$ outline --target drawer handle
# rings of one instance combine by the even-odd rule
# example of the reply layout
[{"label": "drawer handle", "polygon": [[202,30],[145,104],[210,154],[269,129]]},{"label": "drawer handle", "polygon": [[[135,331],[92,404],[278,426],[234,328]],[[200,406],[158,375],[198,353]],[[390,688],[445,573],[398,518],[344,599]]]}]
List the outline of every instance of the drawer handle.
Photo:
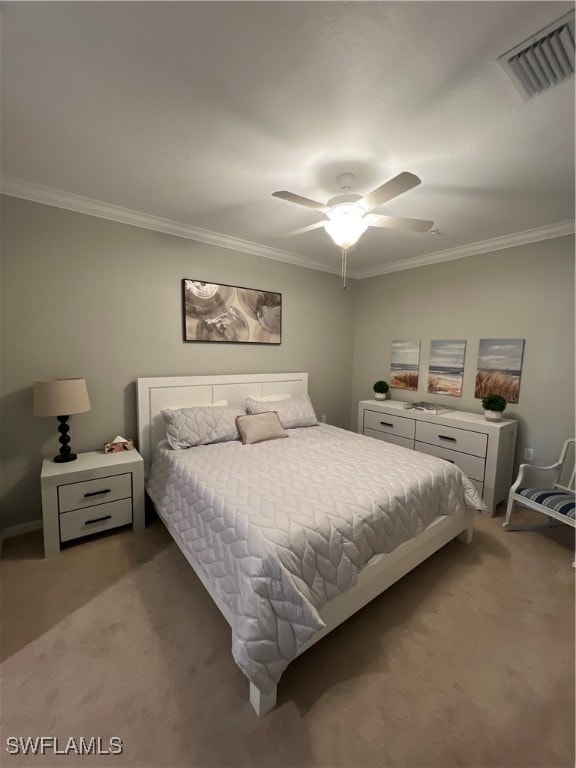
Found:
[{"label": "drawer handle", "polygon": [[394,426],[393,423],[380,421],[380,425],[392,428]]},{"label": "drawer handle", "polygon": [[438,437],[440,439],[451,442],[456,443],[457,441],[457,439],[453,437],[442,435],[439,434]]},{"label": "drawer handle", "polygon": [[95,524],[96,523],[105,521],[111,519],[112,517],[111,515],[107,515],[101,517],[85,521],[85,525]]},{"label": "drawer handle", "polygon": [[93,492],[89,492],[84,494],[84,498],[87,498],[105,494],[111,492],[111,489],[106,489],[102,490]]}]

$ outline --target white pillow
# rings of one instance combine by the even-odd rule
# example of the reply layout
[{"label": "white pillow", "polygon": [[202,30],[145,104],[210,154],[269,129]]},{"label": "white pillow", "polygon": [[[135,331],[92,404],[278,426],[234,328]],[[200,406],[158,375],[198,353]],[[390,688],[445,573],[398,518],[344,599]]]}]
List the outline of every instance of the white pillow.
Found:
[{"label": "white pillow", "polygon": [[268,395],[249,398],[255,401],[260,402],[275,402],[290,399],[291,395],[287,394],[279,394],[277,395]]},{"label": "white pillow", "polygon": [[236,422],[243,444],[253,444],[275,439],[288,437],[287,433],[283,428],[279,420],[277,413],[268,411],[262,413],[250,415],[241,415],[236,418]]},{"label": "white pillow", "polygon": [[167,439],[172,448],[178,450],[200,445],[234,440],[238,440],[240,436],[236,424],[236,417],[245,413],[242,409],[235,406],[224,406],[216,407],[211,405],[188,408],[162,410],[162,415],[165,420]]},{"label": "white pillow", "polygon": [[[228,400],[225,399],[214,402],[195,406],[186,406],[190,408],[195,407],[213,407],[228,406]],[[171,410],[169,411],[178,410],[182,410],[185,406],[177,406],[179,407],[168,408],[163,410]]]},{"label": "white pillow", "polygon": [[248,414],[254,414],[266,412],[272,409],[276,412],[284,429],[314,426],[318,425],[319,423],[308,395],[298,398],[291,398],[275,402],[272,407],[270,403],[256,401],[254,398],[246,398],[246,410]]}]

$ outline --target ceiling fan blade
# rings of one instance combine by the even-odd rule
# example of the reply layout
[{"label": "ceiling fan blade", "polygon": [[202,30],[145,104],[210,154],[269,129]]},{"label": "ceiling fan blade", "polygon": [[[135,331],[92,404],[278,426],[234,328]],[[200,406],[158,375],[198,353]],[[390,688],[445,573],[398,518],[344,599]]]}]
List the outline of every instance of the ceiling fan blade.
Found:
[{"label": "ceiling fan blade", "polygon": [[302,234],[325,226],[326,221],[321,221],[310,225],[294,230],[287,232],[282,233],[274,236],[275,238],[293,236]]},{"label": "ceiling fan blade", "polygon": [[359,204],[366,207],[370,210],[379,206],[415,187],[419,185],[421,181],[419,177],[409,172],[403,172],[366,195],[362,199],[358,201]]},{"label": "ceiling fan blade", "polygon": [[286,191],[278,191],[272,193],[272,196],[303,206],[324,212],[330,210],[330,207],[324,204],[302,196]]},{"label": "ceiling fan blade", "polygon": [[419,232],[423,233],[429,231],[434,225],[433,221],[424,220],[412,218],[397,217],[379,216],[372,214],[370,217],[370,226],[406,231]]}]

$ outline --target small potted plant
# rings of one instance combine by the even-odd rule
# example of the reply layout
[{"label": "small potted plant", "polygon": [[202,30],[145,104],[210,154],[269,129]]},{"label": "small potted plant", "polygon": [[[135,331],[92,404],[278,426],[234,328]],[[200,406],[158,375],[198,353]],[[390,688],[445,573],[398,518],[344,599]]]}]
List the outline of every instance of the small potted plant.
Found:
[{"label": "small potted plant", "polygon": [[377,380],[373,386],[374,396],[376,400],[385,400],[387,396],[389,390],[389,386],[387,382],[382,380]]},{"label": "small potted plant", "polygon": [[506,399],[500,395],[492,393],[490,393],[484,397],[481,402],[486,420],[491,421],[500,421],[502,418],[502,412],[505,410],[507,403]]}]

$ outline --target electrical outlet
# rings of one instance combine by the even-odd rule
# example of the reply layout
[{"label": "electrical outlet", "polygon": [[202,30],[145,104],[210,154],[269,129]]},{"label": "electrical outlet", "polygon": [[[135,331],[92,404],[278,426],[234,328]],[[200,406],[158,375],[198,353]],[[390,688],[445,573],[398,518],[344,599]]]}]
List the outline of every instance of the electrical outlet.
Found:
[{"label": "electrical outlet", "polygon": [[526,448],[524,452],[524,460],[527,461],[533,461],[534,459],[534,449],[528,448]]},{"label": "electrical outlet", "polygon": [[323,423],[327,423],[327,415],[325,414],[321,416],[321,420]]}]

